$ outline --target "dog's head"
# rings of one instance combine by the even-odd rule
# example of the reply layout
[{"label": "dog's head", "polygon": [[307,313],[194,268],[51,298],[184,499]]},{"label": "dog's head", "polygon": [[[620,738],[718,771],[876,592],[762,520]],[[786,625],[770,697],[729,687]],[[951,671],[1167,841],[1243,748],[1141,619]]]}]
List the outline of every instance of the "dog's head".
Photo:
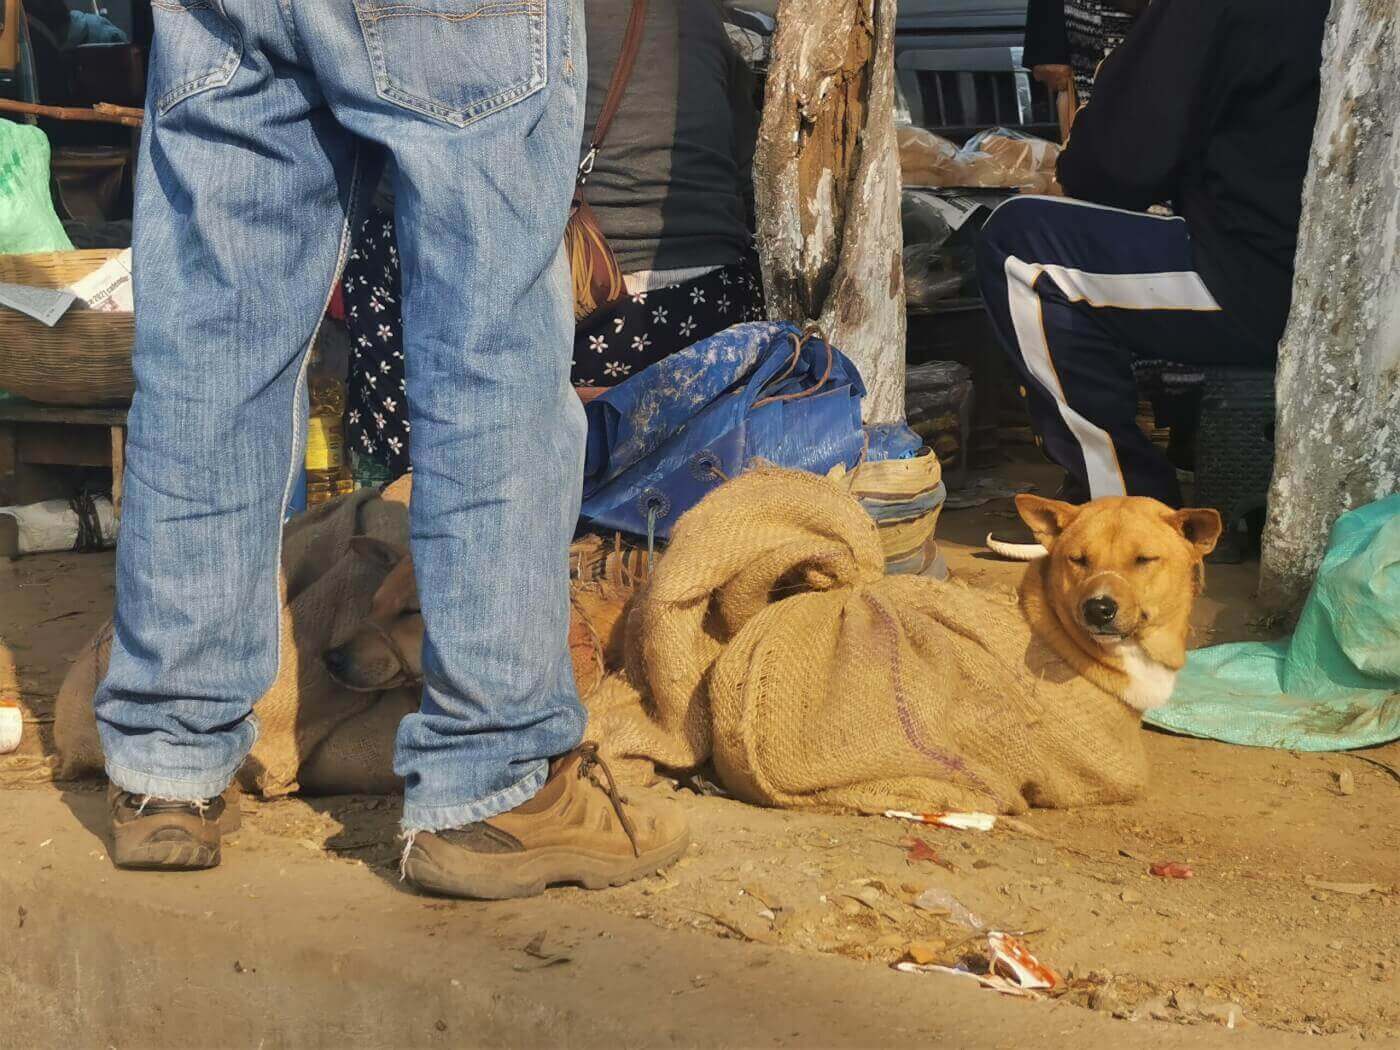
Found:
[{"label": "dog's head", "polygon": [[1190,612],[1204,580],[1203,559],[1214,547],[1223,529],[1218,511],[1207,509],[1172,510],[1156,500],[1144,498],[1107,498],[1082,506],[1022,494],[1015,500],[1021,517],[1050,553],[1042,568],[1046,596],[1057,619],[1087,652],[1097,647],[1110,652],[1126,642],[1135,642],[1147,656],[1170,669],[1184,665]]},{"label": "dog's head", "polygon": [[327,669],[338,683],[352,690],[376,691],[414,683],[422,677],[421,653],[424,631],[412,561],[407,552],[387,542],[369,537],[357,537],[351,540],[351,548],[357,555],[381,563],[388,572],[372,599],[369,615],[346,642],[323,655]]}]

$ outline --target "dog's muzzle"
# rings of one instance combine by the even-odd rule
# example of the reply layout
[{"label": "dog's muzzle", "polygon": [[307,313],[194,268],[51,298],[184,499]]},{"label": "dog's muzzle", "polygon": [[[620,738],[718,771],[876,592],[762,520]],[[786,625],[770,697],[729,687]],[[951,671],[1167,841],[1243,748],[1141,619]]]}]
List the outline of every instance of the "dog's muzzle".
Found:
[{"label": "dog's muzzle", "polygon": [[351,667],[351,660],[345,645],[327,651],[322,657],[330,676],[341,686],[352,691],[365,692],[375,692],[418,684],[422,676],[411,671],[412,665],[397,642],[387,630],[377,623],[370,621],[363,625],[376,633],[397,666],[394,672],[387,680],[367,685],[349,681],[346,675]]}]

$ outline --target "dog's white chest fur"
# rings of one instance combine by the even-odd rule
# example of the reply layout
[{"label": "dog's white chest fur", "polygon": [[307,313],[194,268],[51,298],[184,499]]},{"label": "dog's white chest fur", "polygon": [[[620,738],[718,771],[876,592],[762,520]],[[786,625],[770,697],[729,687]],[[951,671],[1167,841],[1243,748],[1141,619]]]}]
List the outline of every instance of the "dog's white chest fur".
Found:
[{"label": "dog's white chest fur", "polygon": [[1115,646],[1112,651],[1121,661],[1130,683],[1123,700],[1142,713],[1164,705],[1173,693],[1178,671],[1167,667],[1149,656],[1136,641],[1128,641]]}]

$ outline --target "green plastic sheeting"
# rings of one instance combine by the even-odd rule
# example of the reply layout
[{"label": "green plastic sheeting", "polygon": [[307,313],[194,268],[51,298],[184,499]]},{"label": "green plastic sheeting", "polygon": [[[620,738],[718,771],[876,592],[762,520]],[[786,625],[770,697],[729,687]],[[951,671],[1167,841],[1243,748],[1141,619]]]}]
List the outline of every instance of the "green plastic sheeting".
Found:
[{"label": "green plastic sheeting", "polygon": [[1173,732],[1245,745],[1308,751],[1332,751],[1374,746],[1400,738],[1400,498],[1399,494],[1343,515],[1334,526],[1325,558],[1293,638],[1278,642],[1222,645],[1191,652],[1169,704],[1147,714],[1146,722]]},{"label": "green plastic sheeting", "polygon": [[55,211],[50,191],[50,147],[46,135],[38,127],[0,120],[0,253],[27,253],[72,250],[72,245]]}]

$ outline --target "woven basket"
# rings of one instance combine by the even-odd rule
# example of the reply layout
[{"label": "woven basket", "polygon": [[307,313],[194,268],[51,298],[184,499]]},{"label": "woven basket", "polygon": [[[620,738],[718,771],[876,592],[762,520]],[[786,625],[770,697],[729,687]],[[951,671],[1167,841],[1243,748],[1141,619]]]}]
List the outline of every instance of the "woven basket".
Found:
[{"label": "woven basket", "polygon": [[[58,404],[95,405],[129,402],[135,389],[131,360],[134,335],[134,314],[91,311],[78,302],[51,328],[15,310],[0,307],[0,389],[33,401]],[[120,252],[110,249],[48,253],[0,255],[0,282],[60,289],[93,271]]]}]

